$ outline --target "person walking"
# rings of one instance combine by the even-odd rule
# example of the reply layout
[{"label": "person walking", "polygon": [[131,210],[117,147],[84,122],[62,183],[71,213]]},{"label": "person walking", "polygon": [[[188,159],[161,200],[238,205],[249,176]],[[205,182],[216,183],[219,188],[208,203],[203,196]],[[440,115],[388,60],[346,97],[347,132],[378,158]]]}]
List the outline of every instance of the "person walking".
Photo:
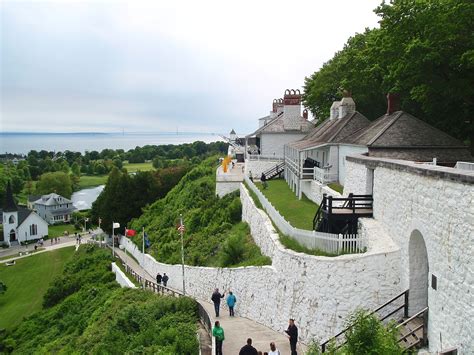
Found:
[{"label": "person walking", "polygon": [[247,344],[240,349],[239,354],[240,355],[258,355],[258,353],[256,349],[252,346],[252,339],[250,338],[247,339]]},{"label": "person walking", "polygon": [[276,347],[275,343],[273,342],[271,342],[270,345],[270,349],[271,351],[267,354],[270,355],[281,355],[279,350]]},{"label": "person walking", "polygon": [[156,280],[158,285],[161,285],[162,279],[162,277],[160,273],[159,272],[156,276]]},{"label": "person walking", "polygon": [[223,342],[225,339],[224,333],[224,329],[220,326],[220,322],[216,321],[214,327],[212,331],[212,335],[215,337],[216,341],[216,355],[223,355],[222,350]]},{"label": "person walking", "polygon": [[163,285],[166,287],[167,285],[167,281],[168,283],[169,278],[166,274],[165,272],[162,278]]},{"label": "person walking", "polygon": [[287,333],[289,339],[291,352],[291,355],[297,355],[296,346],[298,339],[298,329],[295,324],[293,319],[289,318],[289,324],[288,328],[285,332]]},{"label": "person walking", "polygon": [[217,317],[219,317],[219,313],[220,305],[221,298],[224,298],[225,294],[226,293],[221,294],[220,295],[219,290],[217,287],[211,297],[211,299],[213,302],[215,310],[216,316]]},{"label": "person walking", "polygon": [[232,291],[229,291],[229,295],[227,297],[226,301],[229,308],[229,314],[232,318],[233,317],[235,316],[234,312],[234,308],[235,304],[237,301],[235,295],[233,295]]},{"label": "person walking", "polygon": [[266,189],[268,186],[266,177],[264,173],[263,172],[260,179],[262,183],[263,189]]}]

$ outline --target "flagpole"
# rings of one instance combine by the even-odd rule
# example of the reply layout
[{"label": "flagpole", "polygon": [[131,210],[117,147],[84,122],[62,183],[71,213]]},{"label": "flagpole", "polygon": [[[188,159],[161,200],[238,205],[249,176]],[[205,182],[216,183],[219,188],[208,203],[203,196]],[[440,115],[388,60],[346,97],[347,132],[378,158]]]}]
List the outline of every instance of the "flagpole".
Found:
[{"label": "flagpole", "polygon": [[112,225],[113,224],[112,232],[113,246],[113,257],[115,261],[115,240],[114,225],[115,224],[113,221]]},{"label": "flagpole", "polygon": [[183,223],[182,214],[180,214],[180,226],[181,244],[181,248],[182,266],[182,275],[183,291],[183,295],[185,295],[185,278],[184,259],[184,251],[183,232]]},{"label": "flagpole", "polygon": [[145,236],[144,227],[142,227],[142,265],[143,273],[142,284],[144,290],[145,288],[145,271],[144,264],[145,246]]},{"label": "flagpole", "polygon": [[124,247],[125,255],[125,269],[127,269],[127,249],[126,244],[128,244],[129,240],[128,242],[127,236],[128,232],[127,234],[127,229],[125,226],[125,235],[124,239],[125,243]]}]

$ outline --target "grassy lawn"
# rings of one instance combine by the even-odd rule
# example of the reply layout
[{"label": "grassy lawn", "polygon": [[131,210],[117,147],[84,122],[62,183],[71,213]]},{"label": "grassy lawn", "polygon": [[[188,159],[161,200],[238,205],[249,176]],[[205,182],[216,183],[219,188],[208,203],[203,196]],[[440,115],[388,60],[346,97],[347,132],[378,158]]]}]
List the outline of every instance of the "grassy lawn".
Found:
[{"label": "grassy lawn", "polygon": [[20,323],[23,318],[29,316],[42,308],[43,296],[54,277],[62,273],[64,264],[71,258],[74,252],[74,247],[67,247],[40,254],[26,258],[17,260],[15,266],[10,266],[0,265],[0,278],[7,286],[7,292],[0,297],[0,328],[11,329]]},{"label": "grassy lawn", "polygon": [[63,236],[65,231],[66,231],[70,234],[69,235],[73,234],[77,231],[76,230],[73,224],[63,224],[59,225],[50,225],[49,228],[49,237],[58,237]]},{"label": "grassy lawn", "polygon": [[268,181],[268,188],[263,191],[262,184],[257,182],[256,185],[279,212],[293,227],[308,230],[312,230],[313,219],[318,207],[318,205],[314,203],[304,196],[299,201],[293,190],[292,192],[284,179],[277,179]]},{"label": "grassy lawn", "polygon": [[328,184],[328,187],[335,191],[341,193],[339,194],[343,194],[343,191],[344,187],[338,183],[332,183]]},{"label": "grassy lawn", "polygon": [[109,175],[81,175],[79,182],[79,189],[82,189],[94,187],[106,184],[107,179]]},{"label": "grassy lawn", "polygon": [[153,162],[137,163],[132,163],[124,162],[123,167],[127,169],[128,173],[130,173],[140,171],[145,171],[154,170],[152,163]]}]

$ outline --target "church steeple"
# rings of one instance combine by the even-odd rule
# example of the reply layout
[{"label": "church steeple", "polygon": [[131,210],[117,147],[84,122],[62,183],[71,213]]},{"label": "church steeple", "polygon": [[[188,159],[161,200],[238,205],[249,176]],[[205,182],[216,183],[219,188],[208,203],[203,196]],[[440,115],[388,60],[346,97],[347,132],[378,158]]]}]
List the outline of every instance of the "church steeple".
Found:
[{"label": "church steeple", "polygon": [[3,209],[5,213],[6,212],[18,211],[13,195],[13,194],[10,181],[8,181],[6,191]]}]

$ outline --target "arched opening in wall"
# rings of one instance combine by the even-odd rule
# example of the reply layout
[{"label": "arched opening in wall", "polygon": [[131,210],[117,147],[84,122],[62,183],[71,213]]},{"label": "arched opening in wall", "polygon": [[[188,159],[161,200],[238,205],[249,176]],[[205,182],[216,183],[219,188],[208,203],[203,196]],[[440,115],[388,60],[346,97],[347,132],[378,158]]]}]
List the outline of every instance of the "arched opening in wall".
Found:
[{"label": "arched opening in wall", "polygon": [[429,274],[429,266],[427,250],[423,236],[418,230],[414,230],[410,236],[408,252],[409,254],[409,314],[410,316],[418,312],[428,306],[428,296]]}]

